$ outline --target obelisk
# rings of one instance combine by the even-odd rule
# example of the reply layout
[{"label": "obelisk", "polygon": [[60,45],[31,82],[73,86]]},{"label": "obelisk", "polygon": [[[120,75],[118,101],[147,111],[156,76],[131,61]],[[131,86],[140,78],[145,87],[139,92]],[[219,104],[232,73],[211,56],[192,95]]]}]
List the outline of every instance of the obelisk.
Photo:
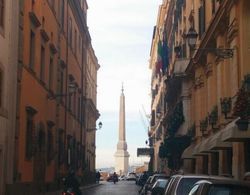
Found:
[{"label": "obelisk", "polygon": [[123,85],[122,87],[122,92],[120,98],[120,102],[119,121],[119,140],[117,146],[117,150],[115,154],[115,171],[118,173],[116,174],[125,175],[128,173],[129,161],[129,154],[127,150],[127,146],[125,132],[125,99]]}]

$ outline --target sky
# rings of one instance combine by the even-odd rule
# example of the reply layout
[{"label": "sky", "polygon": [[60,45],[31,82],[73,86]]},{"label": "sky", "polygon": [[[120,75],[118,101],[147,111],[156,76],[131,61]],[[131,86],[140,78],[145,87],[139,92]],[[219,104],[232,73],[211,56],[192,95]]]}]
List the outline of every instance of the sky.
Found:
[{"label": "sky", "polygon": [[130,155],[129,164],[142,164],[149,159],[137,156],[136,152],[138,147],[147,147],[145,143],[147,136],[147,129],[149,125],[149,119],[151,99],[150,97],[151,73],[149,66],[150,51],[154,25],[156,25],[158,9],[163,0],[88,0],[88,26],[92,40],[92,44],[101,67],[98,71],[97,94],[97,108],[100,113],[99,121],[103,123],[102,129],[96,132],[96,168],[115,167],[115,161],[114,155],[116,151],[116,147],[118,140],[119,118],[119,105],[122,83],[124,86],[126,118],[126,139]]}]

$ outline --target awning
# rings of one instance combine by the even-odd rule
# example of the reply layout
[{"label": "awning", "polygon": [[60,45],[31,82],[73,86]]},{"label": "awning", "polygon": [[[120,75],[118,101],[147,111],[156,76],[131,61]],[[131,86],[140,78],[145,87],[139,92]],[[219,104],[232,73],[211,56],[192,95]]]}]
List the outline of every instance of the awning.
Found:
[{"label": "awning", "polygon": [[214,151],[210,151],[209,147],[211,144],[210,145],[211,136],[208,138],[207,138],[201,142],[201,144],[198,151],[200,153],[210,153]]},{"label": "awning", "polygon": [[185,149],[183,153],[182,154],[181,158],[184,159],[195,159],[194,155],[193,157],[193,152],[195,145],[193,144],[191,145]]},{"label": "awning", "polygon": [[250,128],[248,125],[248,129],[243,131],[244,130],[239,130],[239,129],[235,123],[235,122],[240,119],[238,117],[237,119],[228,124],[223,130],[222,139],[222,141],[235,142],[242,142],[248,140],[246,139],[250,139]]},{"label": "awning", "polygon": [[184,74],[187,67],[187,64],[188,66],[190,60],[185,58],[186,59],[177,59],[175,62],[173,68],[174,66],[173,74],[176,76],[182,76]]},{"label": "awning", "polygon": [[208,155],[206,153],[202,153],[198,152],[200,151],[200,148],[202,144],[202,142],[199,143],[194,147],[192,155],[195,156],[201,156]]},{"label": "awning", "polygon": [[222,141],[222,137],[223,135],[224,129],[220,131],[213,135],[212,136],[210,140],[209,150],[225,150],[231,148],[232,148],[232,143],[230,142],[226,142]]}]

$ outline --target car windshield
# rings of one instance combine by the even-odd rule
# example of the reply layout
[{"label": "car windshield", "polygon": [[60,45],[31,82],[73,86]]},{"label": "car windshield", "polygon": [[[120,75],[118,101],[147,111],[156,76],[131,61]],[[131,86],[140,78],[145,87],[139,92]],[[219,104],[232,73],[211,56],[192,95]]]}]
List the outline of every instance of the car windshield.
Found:
[{"label": "car windshield", "polygon": [[220,185],[222,186],[211,186],[209,190],[209,195],[249,195],[250,193],[250,188],[238,186],[230,185],[232,186],[226,186]]},{"label": "car windshield", "polygon": [[180,181],[178,186],[177,187],[177,195],[186,195],[188,194],[195,183],[200,180],[204,178],[182,178]]},{"label": "car windshield", "polygon": [[162,175],[163,176],[159,175],[157,176],[154,176],[151,182],[152,184],[156,182],[155,181],[159,179],[164,179],[169,177]]},{"label": "car windshield", "polygon": [[158,180],[157,183],[158,183],[157,186],[161,188],[165,188],[166,184],[167,184],[168,180]]}]

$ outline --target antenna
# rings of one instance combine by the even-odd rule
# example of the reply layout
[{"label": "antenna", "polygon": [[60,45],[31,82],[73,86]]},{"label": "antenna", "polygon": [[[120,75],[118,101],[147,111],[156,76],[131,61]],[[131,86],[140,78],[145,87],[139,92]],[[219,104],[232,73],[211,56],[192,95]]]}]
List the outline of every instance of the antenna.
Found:
[{"label": "antenna", "polygon": [[144,107],[142,104],[142,108],[145,116],[149,125],[150,121],[149,118],[150,120],[150,115],[148,113],[147,115]]},{"label": "antenna", "polygon": [[139,109],[139,111],[141,119],[142,122],[146,132],[148,132],[148,127],[141,112]]}]

